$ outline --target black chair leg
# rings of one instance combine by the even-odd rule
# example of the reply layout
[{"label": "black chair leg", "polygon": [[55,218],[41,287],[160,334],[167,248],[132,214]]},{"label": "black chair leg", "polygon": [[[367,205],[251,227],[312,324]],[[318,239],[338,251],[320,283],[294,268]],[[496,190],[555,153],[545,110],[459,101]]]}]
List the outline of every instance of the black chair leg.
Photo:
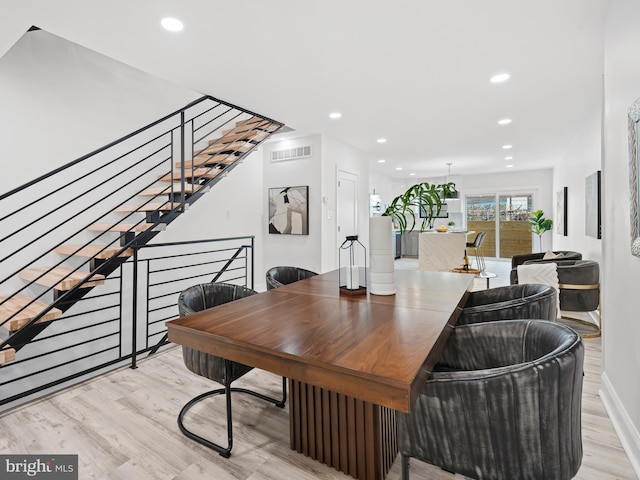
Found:
[{"label": "black chair leg", "polygon": [[[181,432],[189,438],[217,452],[222,456],[226,458],[230,457],[232,445],[232,427],[230,407],[230,397],[231,389],[223,388],[206,392],[194,398],[184,405],[179,414],[177,423]],[[198,402],[208,397],[223,394],[227,397],[227,430],[229,443],[227,447],[223,447],[188,430],[184,424],[184,418],[187,412]]]},{"label": "black chair leg", "polygon": [[250,390],[242,388],[231,388],[231,392],[237,392],[247,394],[259,398],[275,405],[280,408],[284,408],[287,398],[287,384],[286,377],[284,377],[282,382],[283,386],[283,395],[282,399],[276,399],[260,393]]},{"label": "black chair leg", "polygon": [[287,398],[287,379],[286,377],[282,377],[283,387],[283,397],[281,402],[276,404],[276,406],[280,408],[284,408]]},{"label": "black chair leg", "polygon": [[403,454],[401,454],[401,464],[402,480],[409,480],[409,463],[410,457]]},{"label": "black chair leg", "polygon": [[[217,452],[223,457],[228,458],[231,456],[231,450],[233,446],[232,421],[232,412],[231,393],[236,392],[251,395],[271,403],[280,408],[284,408],[287,398],[287,385],[286,378],[283,376],[283,396],[282,400],[273,398],[257,392],[242,388],[233,388],[228,385],[223,388],[206,392],[194,398],[184,405],[179,414],[177,423],[181,432],[189,438]],[[224,447],[194,433],[187,429],[184,424],[184,416],[195,404],[208,397],[221,394],[225,394],[226,406],[226,416],[228,440],[228,446]],[[227,378],[231,378],[230,371],[230,363],[226,361],[227,374]]]}]

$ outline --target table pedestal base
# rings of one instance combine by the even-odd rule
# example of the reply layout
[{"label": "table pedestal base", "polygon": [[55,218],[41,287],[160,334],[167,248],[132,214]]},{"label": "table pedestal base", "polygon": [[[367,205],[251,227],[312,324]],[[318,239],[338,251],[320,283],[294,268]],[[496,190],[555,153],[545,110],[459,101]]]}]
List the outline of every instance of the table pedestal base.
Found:
[{"label": "table pedestal base", "polygon": [[385,477],[392,465],[397,453],[395,411],[373,404],[294,380],[289,380],[290,401],[289,406],[291,448],[360,480],[381,480]]}]

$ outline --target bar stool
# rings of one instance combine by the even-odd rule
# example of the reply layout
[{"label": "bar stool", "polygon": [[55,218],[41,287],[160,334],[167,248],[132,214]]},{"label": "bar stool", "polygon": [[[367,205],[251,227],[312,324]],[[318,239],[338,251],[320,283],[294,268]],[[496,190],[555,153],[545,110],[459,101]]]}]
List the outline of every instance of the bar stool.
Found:
[{"label": "bar stool", "polygon": [[476,259],[477,267],[480,272],[485,272],[485,263],[481,248],[485,237],[487,232],[479,232],[476,236],[473,242],[467,242],[465,246],[469,249],[473,248]]},{"label": "bar stool", "polygon": [[467,248],[473,248],[476,259],[477,267],[480,272],[478,275],[478,278],[485,278],[487,283],[487,288],[491,287],[490,286],[490,279],[496,277],[497,275],[491,272],[487,272],[483,253],[482,252],[482,245],[486,236],[486,232],[479,232],[476,236],[473,242],[467,242],[466,245]]}]

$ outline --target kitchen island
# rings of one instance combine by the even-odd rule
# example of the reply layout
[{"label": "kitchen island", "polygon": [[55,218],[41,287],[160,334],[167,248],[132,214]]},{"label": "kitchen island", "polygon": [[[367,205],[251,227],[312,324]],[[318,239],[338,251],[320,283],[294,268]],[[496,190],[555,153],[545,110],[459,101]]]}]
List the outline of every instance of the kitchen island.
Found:
[{"label": "kitchen island", "polygon": [[456,231],[439,232],[435,231],[421,232],[419,238],[419,269],[425,271],[449,271],[464,264],[464,257],[468,235],[474,235],[475,231],[454,232]]}]

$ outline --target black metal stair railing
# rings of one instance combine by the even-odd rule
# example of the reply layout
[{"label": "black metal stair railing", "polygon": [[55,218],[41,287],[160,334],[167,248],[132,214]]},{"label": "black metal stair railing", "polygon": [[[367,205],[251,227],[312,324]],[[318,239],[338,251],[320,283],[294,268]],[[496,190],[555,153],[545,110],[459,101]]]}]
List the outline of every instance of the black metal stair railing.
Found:
[{"label": "black metal stair railing", "polygon": [[[25,294],[32,300],[8,318],[0,321],[2,327],[39,301],[46,304],[42,311],[11,333],[0,327],[0,350],[12,349],[19,350],[50,325],[50,321],[40,321],[54,308],[66,312],[92,289],[86,286],[100,275],[106,277],[119,268],[134,248],[146,244],[214,185],[243,158],[281,127],[281,123],[205,95],[181,109],[138,130],[0,196],[0,265],[0,308],[18,294]],[[69,269],[52,285],[42,286],[37,283],[62,265]],[[93,257],[78,258],[84,249],[95,244],[101,245]],[[81,277],[71,288],[60,289],[58,282],[72,279],[78,273]],[[138,207],[119,213],[114,211],[143,196],[147,198],[138,202]],[[32,279],[22,280],[18,277],[30,268],[41,268]],[[72,242],[74,246],[72,253],[58,254],[55,250]],[[225,135],[235,135],[240,141],[214,143]],[[87,231],[94,224],[107,224],[97,233]],[[126,228],[114,233],[113,228],[124,222],[130,222]],[[213,139],[215,149],[201,143],[208,139]],[[164,188],[148,191],[159,184]],[[235,134],[239,129],[249,133]],[[94,256],[107,257],[98,261]]]},{"label": "black metal stair railing", "polygon": [[106,279],[105,285],[93,290],[77,301],[74,307],[31,342],[27,351],[12,362],[0,365],[0,412],[86,379],[122,366],[136,367],[138,358],[153,353],[166,344],[166,321],[179,317],[177,301],[180,292],[194,284],[221,281],[254,288],[254,236],[245,236],[180,242],[156,243],[136,247],[136,260],[124,263]]}]

